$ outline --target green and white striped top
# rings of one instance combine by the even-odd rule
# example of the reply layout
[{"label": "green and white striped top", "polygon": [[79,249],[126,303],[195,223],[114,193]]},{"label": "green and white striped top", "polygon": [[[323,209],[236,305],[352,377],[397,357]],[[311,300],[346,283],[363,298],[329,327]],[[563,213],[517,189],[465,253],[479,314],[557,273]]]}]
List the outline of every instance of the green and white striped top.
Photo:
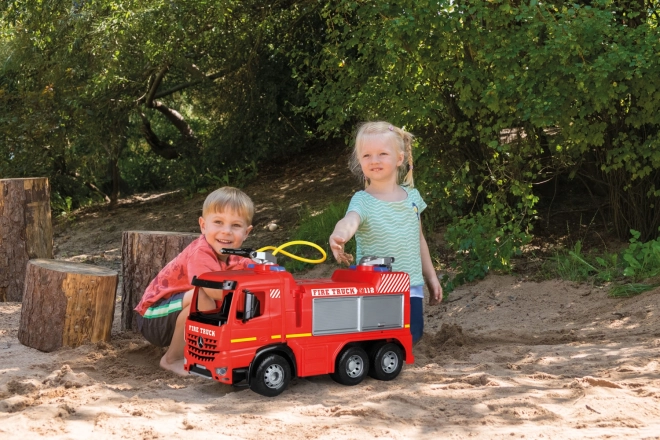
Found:
[{"label": "green and white striped top", "polygon": [[407,192],[407,198],[401,201],[391,202],[382,201],[363,191],[357,192],[352,198],[347,211],[354,211],[360,216],[361,222],[355,236],[357,247],[356,256],[358,262],[364,256],[394,257],[393,271],[406,271],[410,276],[411,286],[424,285],[422,272],[420,242],[420,215],[427,206],[417,189],[413,189],[401,186]]}]

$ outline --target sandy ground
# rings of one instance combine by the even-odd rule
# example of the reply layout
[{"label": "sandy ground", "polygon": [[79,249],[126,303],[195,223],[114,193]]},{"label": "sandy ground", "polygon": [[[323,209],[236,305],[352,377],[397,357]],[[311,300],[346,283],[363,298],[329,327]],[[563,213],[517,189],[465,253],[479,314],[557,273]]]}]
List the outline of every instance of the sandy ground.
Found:
[{"label": "sandy ground", "polygon": [[[353,388],[336,384],[327,376],[294,379],[288,389],[276,398],[265,398],[247,389],[239,389],[197,377],[176,377],[157,366],[163,351],[146,343],[140,335],[120,330],[120,307],[116,307],[112,341],[44,353],[21,345],[17,340],[21,303],[0,303],[0,439],[23,439],[37,436],[72,439],[138,438],[335,439],[355,438],[414,439],[462,438],[493,439],[580,439],[599,438],[660,439],[660,288],[629,299],[609,299],[604,289],[558,281],[532,282],[509,276],[490,276],[481,282],[456,289],[445,304],[426,307],[426,335],[415,348],[416,361],[390,383],[368,379]],[[100,265],[120,270],[122,230],[198,231],[197,220],[204,195],[188,198],[180,194],[145,194],[126,200],[115,210],[91,209],[57,221],[55,228],[55,258]],[[349,196],[355,184],[347,175],[344,162],[330,156],[267,174],[245,190],[256,200],[255,230],[245,246],[281,245],[299,218],[298,208],[315,209],[342,194]],[[302,277],[328,277],[334,268],[324,263]],[[275,232],[263,228],[272,221],[280,225]],[[123,292],[117,292],[117,306]]]},{"label": "sandy ground", "polygon": [[[480,439],[519,438],[570,439],[599,438],[660,439],[660,330],[658,290],[630,299],[609,299],[603,290],[554,281],[527,282],[506,276],[490,276],[484,281],[458,289],[446,304],[426,308],[425,338],[415,347],[415,365],[406,365],[399,378],[387,383],[369,378],[353,388],[336,384],[327,376],[294,379],[288,390],[276,398],[265,398],[247,389],[237,389],[197,377],[179,378],[159,369],[160,350],[143,341],[139,335],[118,331],[118,308],[112,340],[46,354],[19,344],[17,336],[21,307],[20,303],[0,303],[0,438],[24,438],[36,435],[58,438],[226,438],[262,439],[275,436],[295,439],[380,438],[476,438]],[[318,268],[313,275],[329,272],[329,268]]]}]

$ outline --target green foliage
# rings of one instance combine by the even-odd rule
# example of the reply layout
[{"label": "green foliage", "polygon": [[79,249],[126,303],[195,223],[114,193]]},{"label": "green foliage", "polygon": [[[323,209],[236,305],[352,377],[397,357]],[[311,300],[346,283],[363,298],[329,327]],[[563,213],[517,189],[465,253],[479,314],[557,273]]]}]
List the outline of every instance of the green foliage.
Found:
[{"label": "green foliage", "polygon": [[[301,213],[301,219],[299,224],[292,236],[292,240],[303,240],[312,242],[322,247],[326,252],[328,257],[328,261],[334,261],[333,255],[330,249],[328,240],[334,229],[336,223],[344,217],[348,206],[348,202],[332,202],[320,212],[314,212],[306,210]],[[309,268],[311,264],[289,259],[285,263],[285,267],[291,272],[300,271]],[[304,248],[300,247],[302,255],[313,259],[317,259],[318,251],[308,247]],[[351,239],[345,246],[345,252],[355,256],[355,240]]]},{"label": "green foliage", "polygon": [[511,258],[521,253],[521,247],[528,243],[531,238],[528,232],[520,228],[517,223],[498,221],[497,217],[478,213],[474,216],[462,218],[448,228],[445,238],[450,246],[456,253],[457,259],[452,265],[458,269],[458,273],[451,281],[444,280],[443,287],[449,294],[457,285],[483,278],[491,270],[508,273],[511,269]]},{"label": "green foliage", "polygon": [[52,193],[50,200],[51,206],[51,210],[58,215],[67,216],[71,214],[72,208],[72,198],[68,196],[63,198],[59,193]]},{"label": "green foliage", "polygon": [[[309,120],[295,112],[305,96],[291,76],[291,69],[280,49],[292,35],[288,28],[306,8],[273,5],[265,8],[261,2],[227,0],[208,2],[105,0],[77,2],[53,0],[46,5],[28,0],[14,0],[0,8],[0,171],[1,177],[48,176],[55,192],[71,198],[73,208],[88,200],[87,188],[94,187],[114,200],[121,193],[150,189],[185,186],[190,193],[227,179],[234,183],[250,177],[261,160],[299,152],[310,135]],[[66,188],[60,187],[61,176],[69,180]]]},{"label": "green foliage", "polygon": [[606,253],[601,255],[584,254],[582,251],[582,245],[581,241],[577,241],[573,248],[559,252],[545,263],[545,270],[552,274],[564,279],[576,282],[586,282],[590,280],[594,280],[598,282],[610,282],[621,276],[620,260],[617,254],[610,254]]},{"label": "green foliage", "polygon": [[660,239],[651,240],[645,243],[639,242],[640,234],[638,231],[630,230],[632,237],[629,245],[622,253],[622,259],[624,263],[623,275],[630,278],[634,281],[638,281],[660,275]]},{"label": "green foliage", "polygon": [[628,283],[630,284],[617,285],[612,287],[608,293],[608,296],[619,298],[626,298],[634,296],[653,289],[660,286],[660,284]]},{"label": "green foliage", "polygon": [[582,244],[579,240],[571,250],[566,250],[558,253],[544,264],[543,270],[552,276],[556,275],[563,279],[577,282],[614,283],[609,293],[612,297],[629,297],[650,290],[658,285],[654,283],[641,283],[640,281],[652,279],[660,275],[660,239],[653,240],[643,243],[639,241],[640,232],[632,230],[630,242],[627,248],[623,249],[620,254],[611,253],[597,254],[586,254],[582,252]]},{"label": "green foliage", "polygon": [[586,3],[479,1],[404,1],[388,2],[347,0],[323,3],[320,13],[325,25],[317,46],[291,53],[296,76],[307,92],[310,110],[325,135],[345,134],[358,120],[386,119],[417,134],[419,143],[415,150],[415,178],[429,207],[425,213],[426,228],[451,222],[448,240],[458,253],[464,279],[473,279],[498,266],[507,269],[509,249],[500,249],[495,239],[511,235],[511,251],[527,241],[539,199],[533,186],[557,177],[579,178],[593,190],[609,193],[615,229],[624,238],[632,227],[640,231],[642,240],[652,238],[660,225],[660,192],[656,187],[660,157],[660,115],[656,105],[660,96],[660,42],[657,38],[657,1],[637,3],[600,0]]},{"label": "green foliage", "polygon": [[[621,237],[639,230],[639,242],[655,239],[660,223],[660,111],[660,41],[657,37],[659,2],[616,2],[612,0],[536,2],[423,0],[377,1],[293,1],[268,4],[254,0],[185,1],[137,0],[51,1],[10,0],[0,8],[0,177],[49,176],[60,211],[124,192],[182,186],[191,193],[222,184],[243,182],[256,175],[260,162],[297,153],[314,138],[345,138],[359,120],[385,119],[414,133],[418,140],[414,148],[416,181],[429,207],[423,216],[426,230],[448,223],[448,241],[457,254],[460,274],[456,281],[475,279],[492,270],[509,271],[511,258],[530,240],[539,197],[534,187],[553,178],[581,179],[592,191],[608,194],[614,227]],[[631,277],[641,276],[652,254],[641,246],[632,246],[626,261]],[[600,273],[605,266],[597,261],[584,260],[593,267]]]}]

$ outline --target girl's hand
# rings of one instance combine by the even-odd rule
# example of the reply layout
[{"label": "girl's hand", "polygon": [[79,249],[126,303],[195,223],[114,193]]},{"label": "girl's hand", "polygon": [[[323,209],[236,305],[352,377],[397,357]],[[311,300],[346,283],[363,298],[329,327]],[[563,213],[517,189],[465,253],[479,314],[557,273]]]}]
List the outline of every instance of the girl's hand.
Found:
[{"label": "girl's hand", "polygon": [[341,264],[349,264],[353,262],[353,256],[350,254],[344,252],[344,247],[345,241],[342,237],[337,234],[331,234],[329,241],[330,247],[337,262]]},{"label": "girl's hand", "polygon": [[437,277],[426,283],[429,290],[429,305],[435,305],[441,303],[443,298],[443,291],[441,285]]},{"label": "girl's hand", "polygon": [[351,211],[346,214],[346,216],[337,223],[334,230],[329,239],[330,248],[332,251],[334,256],[338,263],[343,264],[343,263],[350,264],[353,260],[353,256],[344,252],[345,243],[353,237],[359,226],[361,221],[359,216],[355,211]]}]

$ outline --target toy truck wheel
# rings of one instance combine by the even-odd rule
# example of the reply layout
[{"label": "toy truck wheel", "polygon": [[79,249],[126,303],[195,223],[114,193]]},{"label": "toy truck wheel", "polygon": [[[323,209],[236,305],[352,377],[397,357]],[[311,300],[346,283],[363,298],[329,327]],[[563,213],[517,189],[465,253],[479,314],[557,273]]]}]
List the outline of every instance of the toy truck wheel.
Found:
[{"label": "toy truck wheel", "polygon": [[273,354],[268,356],[261,361],[256,371],[256,375],[250,384],[250,388],[257,393],[267,397],[273,397],[282,393],[287,387],[291,378],[291,369],[287,361],[281,356]]},{"label": "toy truck wheel", "polygon": [[369,370],[369,362],[367,353],[361,347],[346,347],[338,356],[335,367],[335,372],[330,374],[332,379],[341,384],[350,386],[359,384],[364,378]]},{"label": "toy truck wheel", "polygon": [[393,343],[384,343],[384,344],[377,346],[372,353],[371,364],[369,375],[374,378],[379,380],[388,381],[397,377],[401,370],[404,362],[403,353],[400,347]]}]

